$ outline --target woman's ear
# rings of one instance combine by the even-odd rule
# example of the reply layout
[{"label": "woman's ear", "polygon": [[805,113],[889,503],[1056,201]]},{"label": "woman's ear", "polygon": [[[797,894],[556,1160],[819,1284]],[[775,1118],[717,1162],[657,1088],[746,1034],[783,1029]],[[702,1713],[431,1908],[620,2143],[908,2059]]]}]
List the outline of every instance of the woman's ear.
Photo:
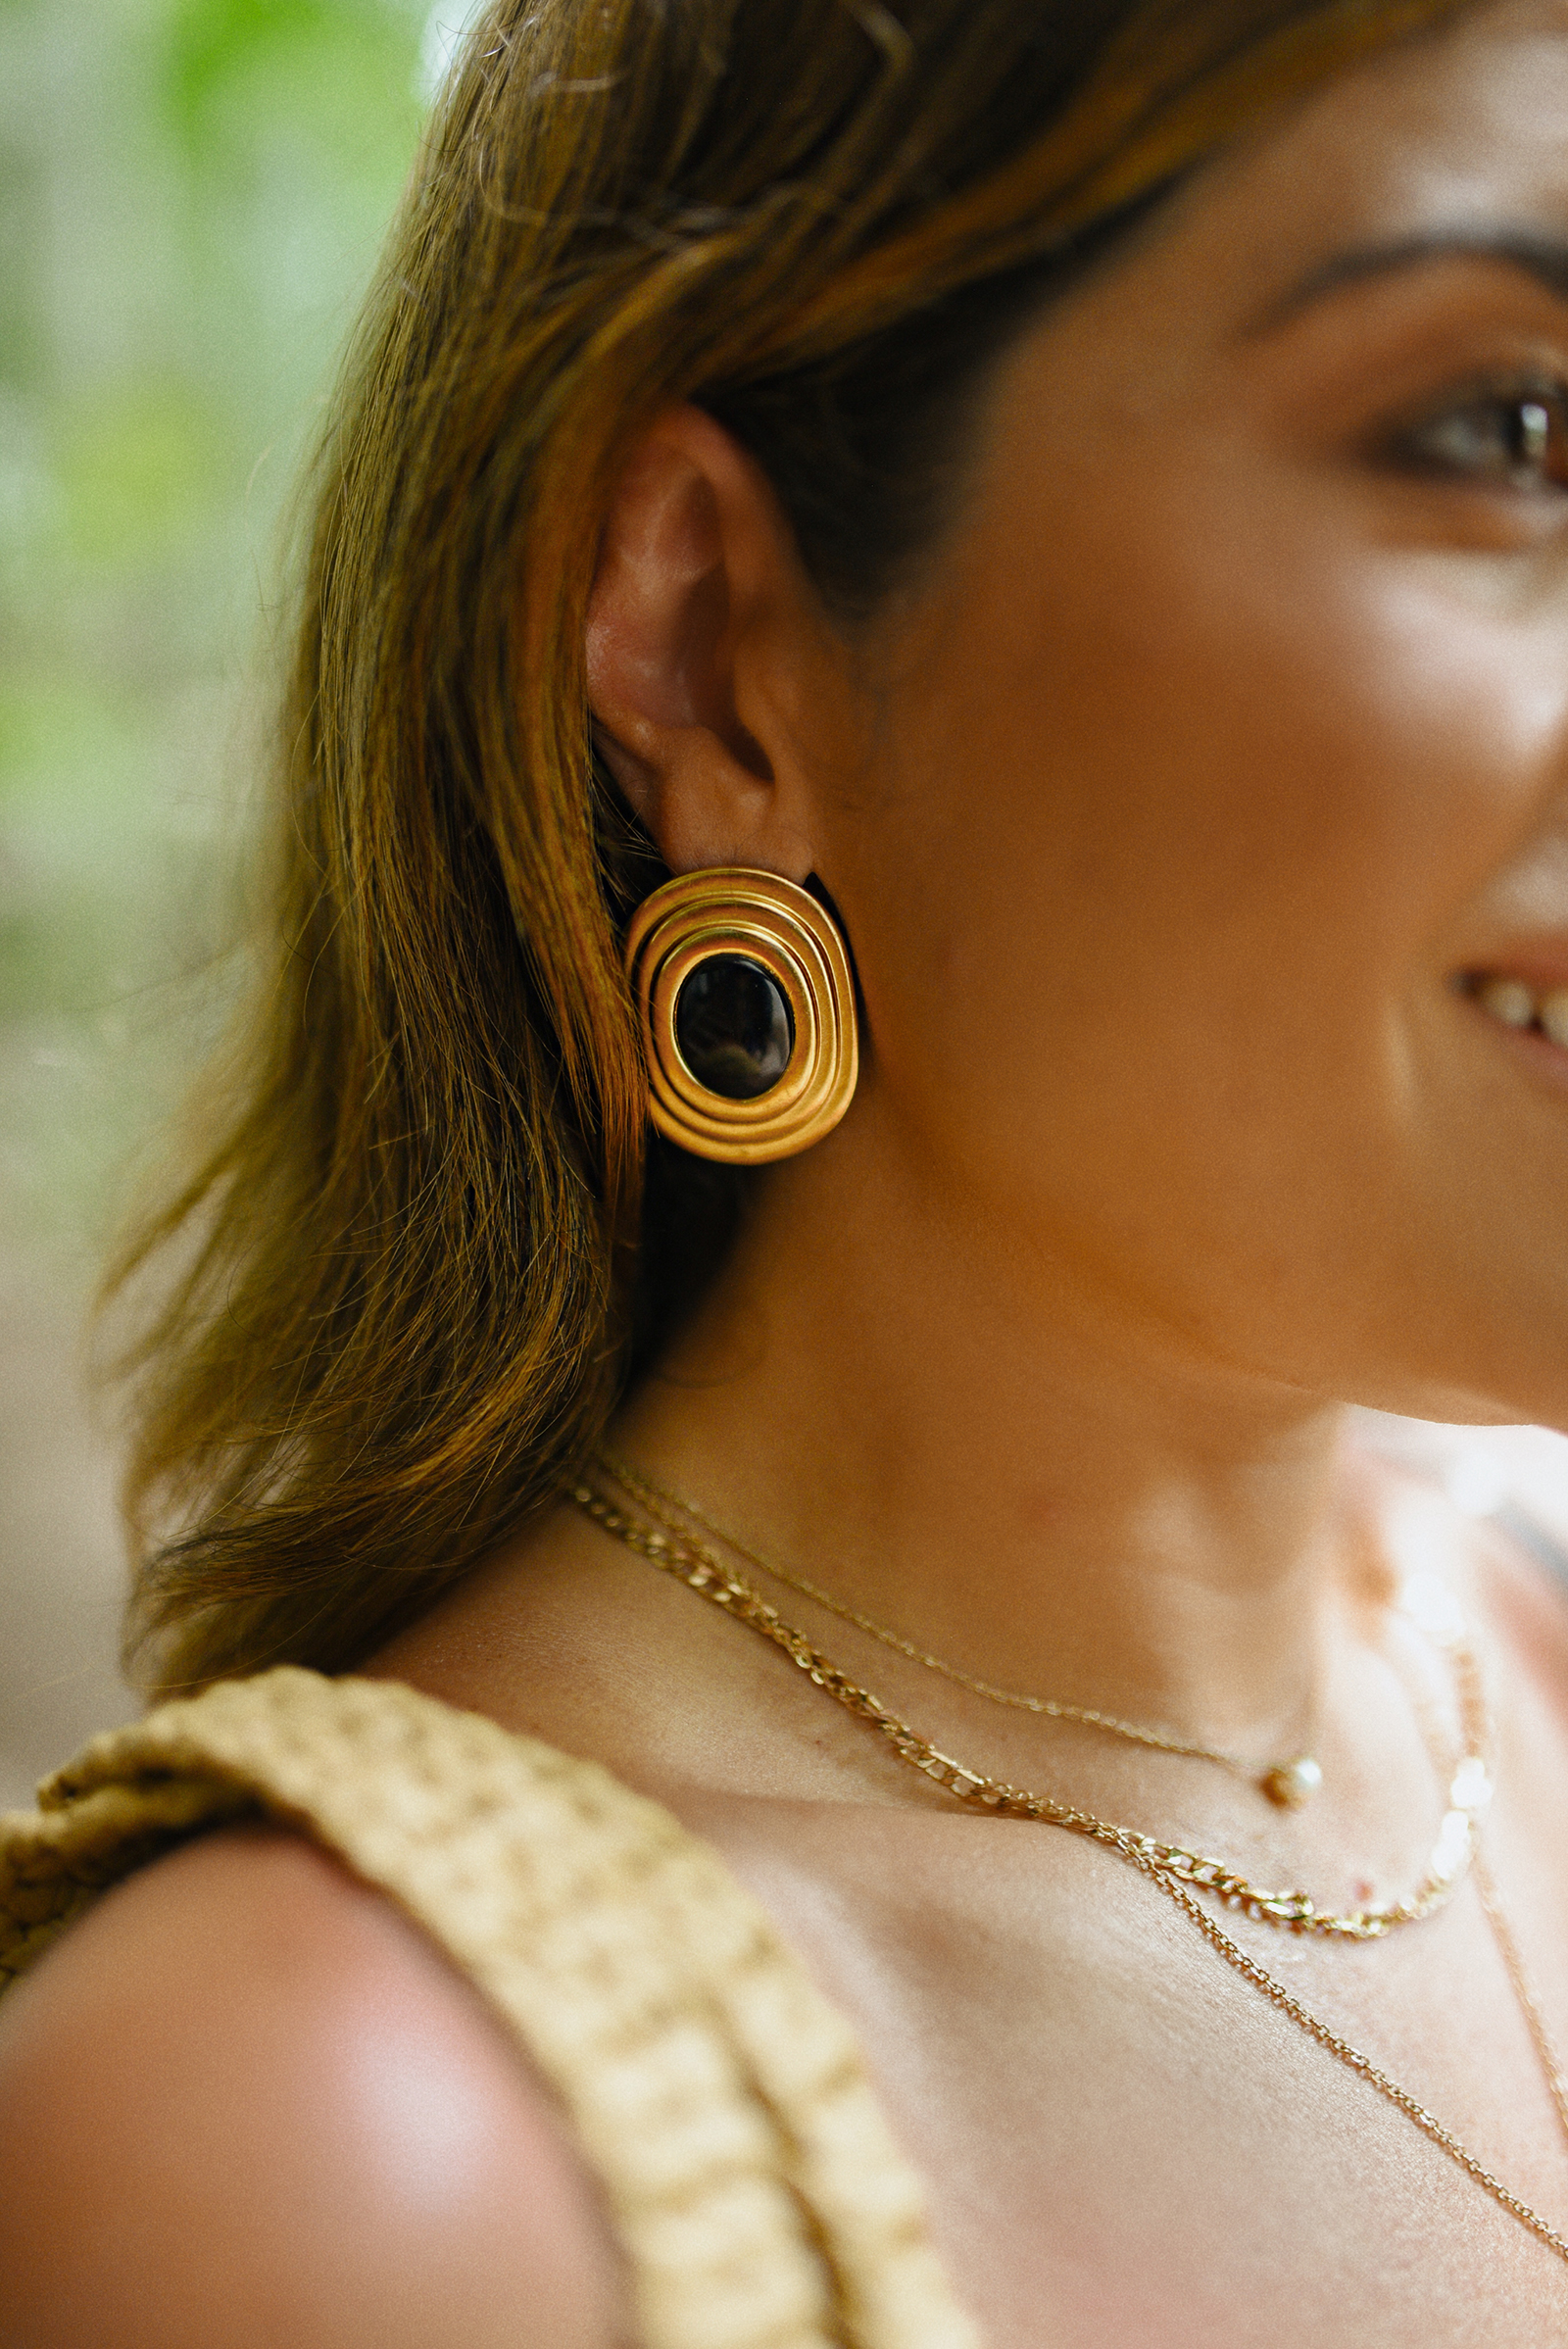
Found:
[{"label": "woman's ear", "polygon": [[600,748],[614,777],[673,872],[743,863],[803,881],[815,862],[808,780],[793,723],[809,667],[822,660],[822,625],[784,516],[762,471],[713,419],[688,406],[663,416],[646,432],[626,465],[609,514],[589,611],[586,643],[589,693]]}]

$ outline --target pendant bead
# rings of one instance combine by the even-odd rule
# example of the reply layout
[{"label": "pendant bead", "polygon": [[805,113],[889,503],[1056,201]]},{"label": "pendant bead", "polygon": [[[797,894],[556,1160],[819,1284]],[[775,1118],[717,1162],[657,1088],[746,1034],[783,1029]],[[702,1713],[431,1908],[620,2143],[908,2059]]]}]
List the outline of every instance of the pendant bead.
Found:
[{"label": "pendant bead", "polygon": [[1303,1755],[1270,1769],[1260,1781],[1262,1790],[1276,1806],[1286,1809],[1299,1808],[1320,1790],[1323,1781],[1322,1768],[1311,1755]]}]

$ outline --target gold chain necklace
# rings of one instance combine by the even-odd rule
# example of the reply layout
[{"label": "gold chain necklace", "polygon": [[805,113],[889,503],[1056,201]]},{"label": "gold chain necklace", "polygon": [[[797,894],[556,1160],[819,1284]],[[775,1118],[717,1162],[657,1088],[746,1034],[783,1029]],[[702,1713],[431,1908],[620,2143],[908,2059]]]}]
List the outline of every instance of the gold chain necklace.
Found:
[{"label": "gold chain necklace", "polygon": [[639,1526],[582,1486],[572,1497],[608,1531],[780,1645],[812,1680],[884,1736],[897,1755],[973,1807],[1053,1824],[1122,1849],[1127,1836],[1165,1871],[1255,1920],[1293,1933],[1328,1938],[1370,1940],[1430,1915],[1452,1897],[1474,1858],[1477,1822],[1490,1797],[1485,1712],[1477,1671],[1461,1639],[1434,1624],[1427,1628],[1452,1652],[1467,1752],[1448,1778],[1448,1802],[1423,1876],[1413,1890],[1393,1903],[1347,1912],[1320,1909],[1305,1890],[1262,1888],[1221,1858],[1145,1836],[1052,1797],[969,1770],[927,1741],[819,1653],[708,1545],[665,1517],[662,1532]]},{"label": "gold chain necklace", "polygon": [[1260,1764],[1229,1752],[1127,1721],[1102,1710],[1004,1689],[969,1673],[899,1635],[808,1579],[760,1555],[721,1529],[695,1504],[656,1485],[602,1448],[594,1461],[670,1531],[683,1535],[687,1519],[723,1541],[739,1557],[904,1657],[991,1702],[1033,1715],[1089,1727],[1152,1750],[1211,1762],[1258,1788],[1279,1808],[1298,1808],[1322,1787],[1322,1770],[1310,1749],[1286,1760]]},{"label": "gold chain necklace", "polygon": [[[585,1484],[569,1487],[569,1496],[589,1517],[634,1551],[779,1646],[815,1685],[881,1733],[901,1759],[967,1803],[996,1815],[1023,1816],[1066,1828],[1112,1849],[1183,1911],[1217,1954],[1301,2031],[1389,2101],[1468,2177],[1567,2265],[1568,2239],[1480,2162],[1442,2122],[1371,2059],[1305,2007],[1280,1980],[1237,1943],[1203,1905],[1194,1884],[1218,1892],[1253,1917],[1265,1914],[1257,1898],[1240,1898],[1223,1878],[1199,1877],[1180,1866],[1196,1856],[1092,1815],[966,1770],[901,1721],[841,1671],[702,1543],[673,1537],[667,1529],[638,1525]],[[1568,2142],[1568,2086],[1489,1873],[1476,1866],[1482,1903],[1537,2049],[1564,2136]],[[1298,1931],[1323,1931],[1325,1926],[1270,1916]],[[1363,1930],[1348,1937],[1378,1937]],[[1453,1774],[1457,1782],[1473,1755]]]}]

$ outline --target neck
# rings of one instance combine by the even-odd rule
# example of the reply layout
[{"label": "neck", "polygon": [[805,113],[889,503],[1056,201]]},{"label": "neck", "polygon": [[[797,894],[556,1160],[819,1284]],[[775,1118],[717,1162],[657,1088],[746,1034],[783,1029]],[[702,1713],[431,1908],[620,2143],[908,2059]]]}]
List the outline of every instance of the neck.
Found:
[{"label": "neck", "polygon": [[1066,1251],[1031,1250],[899,1185],[888,1165],[856,1165],[843,1153],[849,1180],[829,1180],[808,1160],[774,1170],[725,1274],[614,1432],[624,1454],[748,1542],[965,1667],[1017,1688],[1104,1707],[1246,1750],[1301,1717],[1337,1592],[1366,1563],[1339,1409],[1214,1357],[1194,1338],[1090,1278]]}]

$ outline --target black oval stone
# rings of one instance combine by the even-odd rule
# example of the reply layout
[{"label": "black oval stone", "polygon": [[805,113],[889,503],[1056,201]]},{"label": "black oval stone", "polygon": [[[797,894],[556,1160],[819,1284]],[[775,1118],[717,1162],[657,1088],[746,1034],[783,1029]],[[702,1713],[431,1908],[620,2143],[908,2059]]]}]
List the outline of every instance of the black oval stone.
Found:
[{"label": "black oval stone", "polygon": [[675,1036],[683,1061],[701,1086],[731,1101],[754,1099],[771,1090],[784,1075],[794,1049],[794,1025],[786,996],[770,973],[758,962],[738,954],[721,954],[702,962],[681,985],[674,1011]]}]

